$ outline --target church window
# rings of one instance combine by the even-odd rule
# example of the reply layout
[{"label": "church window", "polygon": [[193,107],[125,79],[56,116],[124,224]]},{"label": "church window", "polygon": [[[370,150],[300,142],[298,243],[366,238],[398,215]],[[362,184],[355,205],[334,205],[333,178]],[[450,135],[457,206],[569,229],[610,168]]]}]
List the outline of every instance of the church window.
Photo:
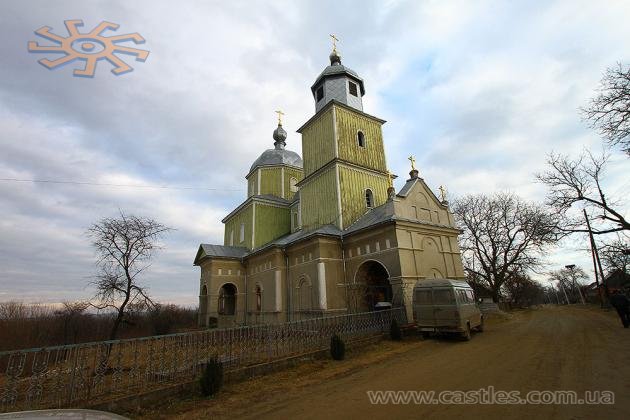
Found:
[{"label": "church window", "polygon": [[358,96],[357,86],[355,82],[349,81],[349,90],[350,94],[354,96]]},{"label": "church window", "polygon": [[318,102],[323,99],[324,95],[323,86],[321,86],[317,89],[316,94],[317,95],[316,98],[317,102]]},{"label": "church window", "polygon": [[363,132],[362,131],[358,131],[357,136],[357,141],[359,146],[361,147],[365,147],[365,137]]},{"label": "church window", "polygon": [[293,230],[297,230],[298,228],[298,215],[297,213],[293,213]]},{"label": "church window", "polygon": [[231,230],[230,233],[229,245],[232,246],[234,245],[234,230]]},{"label": "church window", "polygon": [[390,242],[390,240],[388,239],[385,240],[385,245],[386,249],[389,249],[391,247]]},{"label": "church window", "polygon": [[256,309],[257,311],[261,311],[262,309],[262,291],[260,286],[258,285],[257,285],[255,290],[256,300]]},{"label": "church window", "polygon": [[298,190],[298,187],[296,186],[297,182],[297,179],[293,177],[291,177],[290,180],[290,191],[295,192],[299,191]]},{"label": "church window", "polygon": [[372,191],[369,189],[367,189],[365,194],[366,200],[366,204],[367,208],[371,208],[374,206],[373,195]]},{"label": "church window", "polygon": [[245,238],[245,224],[243,223],[241,223],[240,227],[239,242],[244,242]]},{"label": "church window", "polygon": [[369,254],[370,252],[370,244],[366,244],[365,246],[365,250],[366,254]]}]

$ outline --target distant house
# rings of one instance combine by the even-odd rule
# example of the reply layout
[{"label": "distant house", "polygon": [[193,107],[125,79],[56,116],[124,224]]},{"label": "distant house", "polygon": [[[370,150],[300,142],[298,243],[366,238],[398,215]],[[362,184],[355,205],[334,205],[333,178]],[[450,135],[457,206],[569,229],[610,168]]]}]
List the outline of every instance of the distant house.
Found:
[{"label": "distant house", "polygon": [[[618,290],[627,295],[630,296],[630,274],[622,270],[613,270],[605,278],[601,286],[602,294],[604,294],[604,286],[608,285],[608,292],[611,293]],[[597,284],[594,282],[590,284],[582,287],[582,292],[586,300],[591,303],[598,303],[599,300]]]},{"label": "distant house", "polygon": [[586,301],[590,303],[599,303],[600,301],[599,292],[596,281],[586,286],[583,286],[581,290]]},{"label": "distant house", "polygon": [[618,290],[622,291],[626,293],[630,292],[630,274],[622,270],[617,269],[611,272],[605,277],[604,281],[608,288],[609,292],[613,292],[614,290]]}]

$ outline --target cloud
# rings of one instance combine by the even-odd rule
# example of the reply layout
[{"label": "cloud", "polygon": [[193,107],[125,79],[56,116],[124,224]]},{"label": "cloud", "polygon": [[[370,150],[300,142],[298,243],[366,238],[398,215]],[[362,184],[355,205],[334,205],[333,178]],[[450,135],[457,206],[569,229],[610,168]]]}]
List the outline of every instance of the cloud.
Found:
[{"label": "cloud", "polygon": [[[400,175],[399,188],[408,170],[407,155],[416,154],[422,175],[431,186],[445,184],[455,194],[512,190],[529,199],[541,199],[545,190],[533,181],[533,173],[543,168],[546,151],[576,152],[601,143],[580,121],[576,110],[590,97],[605,67],[628,58],[626,44],[630,30],[624,19],[630,12],[627,2],[609,2],[605,8],[591,2],[553,2],[534,5],[529,2],[442,2],[368,1],[357,7],[356,1],[259,2],[77,1],[7,0],[0,18],[0,55],[0,178],[78,181],[100,184],[199,187],[203,189],[167,189],[0,181],[0,293],[1,297],[57,301],[90,295],[86,285],[94,271],[92,250],[84,232],[93,222],[123,211],[152,217],[176,229],[167,238],[145,280],[157,298],[195,304],[199,272],[191,263],[199,242],[222,243],[222,217],[246,198],[245,175],[251,164],[272,142],[276,108],[284,110],[289,148],[301,152],[300,137],[294,131],[315,112],[309,86],[327,63],[329,32],[339,35],[343,63],[357,71],[366,81],[365,111],[388,120],[384,132],[389,167]],[[127,60],[136,70],[119,78],[111,74],[109,63],[99,63],[93,80],[71,77],[72,65],[49,72],[35,61],[43,56],[27,53],[26,42],[37,39],[32,31],[45,25],[64,35],[63,19],[83,19],[88,29],[105,19],[122,25],[117,33],[140,32],[151,54],[145,63]],[[623,192],[627,182],[623,159],[611,162],[610,189]]]}]

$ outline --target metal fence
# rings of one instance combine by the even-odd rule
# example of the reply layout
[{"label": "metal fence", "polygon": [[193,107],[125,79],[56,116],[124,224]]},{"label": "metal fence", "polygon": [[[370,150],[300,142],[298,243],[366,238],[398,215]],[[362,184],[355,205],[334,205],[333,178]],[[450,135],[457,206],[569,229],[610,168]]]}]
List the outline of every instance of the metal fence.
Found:
[{"label": "metal fence", "polygon": [[401,324],[407,323],[404,307],[385,311],[342,315],[302,320],[280,324],[249,326],[226,329],[217,329],[170,335],[13,351],[0,353],[0,412],[49,408],[85,406],[147,392],[174,384],[190,382],[199,376],[206,362],[213,357],[218,357],[227,372],[245,367],[329,348],[330,336],[337,334],[348,341],[386,331],[394,318]]}]

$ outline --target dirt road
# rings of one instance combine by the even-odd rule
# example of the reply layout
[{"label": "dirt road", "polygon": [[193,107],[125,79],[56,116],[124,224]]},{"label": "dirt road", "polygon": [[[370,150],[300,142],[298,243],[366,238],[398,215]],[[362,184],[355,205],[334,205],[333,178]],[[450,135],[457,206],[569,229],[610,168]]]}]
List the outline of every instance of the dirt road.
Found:
[{"label": "dirt road", "polygon": [[[384,342],[343,362],[315,361],[291,370],[230,386],[213,401],[194,399],[175,403],[158,411],[143,414],[148,417],[206,418],[211,417],[289,419],[420,418],[491,418],[512,419],[529,418],[550,419],[630,418],[630,329],[623,329],[615,314],[592,307],[549,307],[513,314],[509,320],[495,320],[488,323],[484,333],[474,335],[470,342],[440,339],[421,340],[409,339],[402,343]],[[398,390],[469,391],[489,387],[505,391],[520,391],[523,397],[528,391],[561,390],[576,391],[581,398],[586,391],[612,391],[615,395],[615,405],[507,405],[399,404],[371,405],[366,392],[372,390]]]}]

